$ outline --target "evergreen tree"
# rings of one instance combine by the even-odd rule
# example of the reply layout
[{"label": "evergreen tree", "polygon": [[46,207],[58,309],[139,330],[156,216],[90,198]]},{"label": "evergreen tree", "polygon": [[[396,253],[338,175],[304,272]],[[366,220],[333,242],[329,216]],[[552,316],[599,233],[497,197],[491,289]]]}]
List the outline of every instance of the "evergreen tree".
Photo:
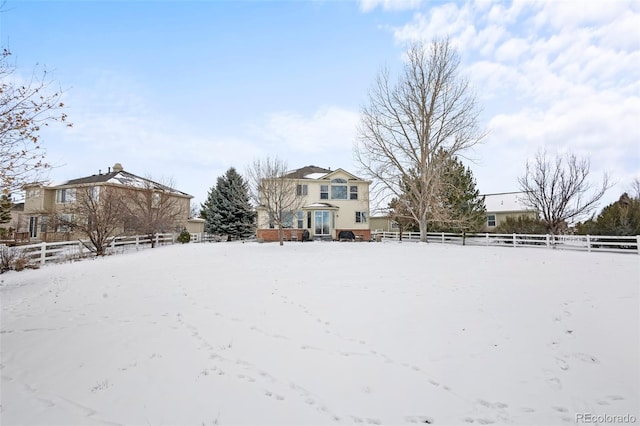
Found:
[{"label": "evergreen tree", "polygon": [[476,182],[470,169],[466,168],[462,162],[455,156],[451,157],[444,156],[445,159],[439,181],[438,194],[439,201],[444,214],[439,215],[440,217],[434,218],[433,230],[447,232],[474,232],[481,228],[486,219],[486,210],[483,199],[476,188]]},{"label": "evergreen tree", "polygon": [[11,208],[13,204],[11,198],[5,194],[0,197],[0,224],[4,224],[11,221]]},{"label": "evergreen tree", "polygon": [[601,235],[617,235],[621,236],[640,235],[640,197],[636,198],[631,198],[627,193],[623,193],[619,200],[605,207],[596,219],[591,219],[582,224],[576,225],[576,232],[580,234]]},{"label": "evergreen tree", "polygon": [[248,185],[241,175],[232,167],[222,176],[218,177],[216,186],[211,188],[206,201],[202,205],[201,215],[206,221],[205,230],[209,233],[227,236],[228,241],[234,239],[247,237],[253,234],[255,213],[249,202],[249,196]]}]

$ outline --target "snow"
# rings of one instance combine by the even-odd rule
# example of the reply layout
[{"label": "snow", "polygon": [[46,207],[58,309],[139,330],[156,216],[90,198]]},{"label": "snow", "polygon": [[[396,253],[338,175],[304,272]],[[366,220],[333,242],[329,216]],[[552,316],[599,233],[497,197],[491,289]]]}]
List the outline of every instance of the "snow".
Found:
[{"label": "snow", "polygon": [[309,179],[320,179],[327,175],[329,173],[311,173],[306,175],[305,174],[304,178]]},{"label": "snow", "polygon": [[1,317],[1,424],[6,425],[192,425],[237,424],[299,425],[352,424],[567,424],[576,422],[576,414],[639,416],[639,264],[637,255],[407,243],[310,243],[284,244],[230,243],[178,245],[0,275]]},{"label": "snow", "polygon": [[520,192],[513,192],[511,193],[489,194],[485,195],[485,205],[487,212],[495,213],[502,212],[529,211],[533,210],[523,203],[524,193]]}]

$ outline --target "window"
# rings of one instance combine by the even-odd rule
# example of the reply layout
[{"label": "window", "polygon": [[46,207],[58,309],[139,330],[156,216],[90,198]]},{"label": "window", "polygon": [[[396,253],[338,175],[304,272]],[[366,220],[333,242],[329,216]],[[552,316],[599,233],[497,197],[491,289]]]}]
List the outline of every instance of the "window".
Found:
[{"label": "window", "polygon": [[357,200],[358,198],[358,187],[356,186],[350,186],[350,200]]},{"label": "window", "polygon": [[[304,212],[300,211],[298,211],[297,214],[297,228],[300,229],[304,228]],[[306,185],[305,186],[306,188]]]},{"label": "window", "polygon": [[91,200],[96,201],[96,202],[99,201],[100,187],[96,186],[95,186],[91,188],[90,188],[88,192],[89,192],[89,196]]},{"label": "window", "polygon": [[293,228],[293,220],[294,216],[293,212],[282,212],[282,227],[285,228]]},{"label": "window", "polygon": [[347,199],[347,184],[346,186],[347,180],[338,178],[331,181],[331,199]]},{"label": "window", "polygon": [[56,190],[56,203],[70,203],[75,201],[75,189],[71,188],[67,188],[69,189],[62,189]]},{"label": "window", "polygon": [[391,221],[391,223],[390,228],[393,229],[399,229],[399,226],[398,222],[394,221]]},{"label": "window", "polygon": [[309,210],[307,213],[307,228],[310,229],[311,229],[311,220],[312,218],[311,213]]},{"label": "window", "polygon": [[308,193],[308,185],[304,184],[300,184],[296,185],[296,195],[299,196],[306,196]]},{"label": "window", "polygon": [[71,228],[75,221],[75,216],[71,214],[61,214],[58,218],[58,222],[56,228],[56,232],[68,232],[72,229]]},{"label": "window", "polygon": [[328,185],[321,185],[320,188],[320,199],[328,199]]},{"label": "window", "polygon": [[40,196],[40,189],[29,189],[26,193],[26,197],[29,198],[35,198]]},{"label": "window", "polygon": [[152,197],[152,208],[158,208],[160,204],[160,202],[161,194],[157,192],[153,192]]},{"label": "window", "polygon": [[44,232],[48,232],[49,217],[47,216],[42,216],[41,219],[40,227],[40,231],[44,233]]},{"label": "window", "polygon": [[366,223],[366,212],[355,212],[355,222],[358,223]]},{"label": "window", "polygon": [[495,227],[496,225],[496,216],[494,215],[487,215],[487,226],[490,227]]}]

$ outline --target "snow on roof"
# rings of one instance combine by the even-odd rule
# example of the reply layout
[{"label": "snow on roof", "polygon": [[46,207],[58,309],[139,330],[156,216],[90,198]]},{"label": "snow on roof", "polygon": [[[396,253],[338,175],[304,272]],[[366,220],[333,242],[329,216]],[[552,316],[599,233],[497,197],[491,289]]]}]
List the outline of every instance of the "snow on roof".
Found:
[{"label": "snow on roof", "polygon": [[328,173],[311,173],[306,175],[305,174],[304,178],[309,179],[319,179],[325,176]]},{"label": "snow on roof", "polygon": [[487,212],[503,212],[526,211],[534,210],[525,205],[523,201],[524,196],[524,192],[512,192],[510,193],[486,194],[485,197],[485,205]]}]

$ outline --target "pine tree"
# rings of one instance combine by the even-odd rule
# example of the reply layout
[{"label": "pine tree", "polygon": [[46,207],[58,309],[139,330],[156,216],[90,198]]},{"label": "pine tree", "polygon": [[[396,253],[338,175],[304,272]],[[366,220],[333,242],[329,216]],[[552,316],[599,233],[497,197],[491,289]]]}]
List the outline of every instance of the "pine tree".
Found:
[{"label": "pine tree", "polygon": [[481,228],[486,219],[486,209],[484,203],[484,199],[476,188],[476,183],[472,173],[456,156],[445,159],[439,182],[438,198],[444,213],[435,222],[431,229],[440,231],[459,232],[474,232]]},{"label": "pine tree", "polygon": [[249,194],[248,185],[241,175],[232,167],[224,175],[217,178],[217,184],[209,190],[207,200],[202,205],[201,215],[206,221],[205,229],[207,233],[226,235],[228,240],[248,237],[253,233],[255,213],[249,202]]},{"label": "pine tree", "polygon": [[605,207],[596,219],[591,219],[582,224],[576,225],[576,232],[579,234],[604,235],[618,235],[623,236],[636,235],[640,235],[640,197],[636,198],[632,198],[627,193],[623,193],[619,200]]},{"label": "pine tree", "polygon": [[11,208],[13,204],[10,197],[6,195],[2,195],[0,198],[0,224],[4,224],[11,221]]}]

